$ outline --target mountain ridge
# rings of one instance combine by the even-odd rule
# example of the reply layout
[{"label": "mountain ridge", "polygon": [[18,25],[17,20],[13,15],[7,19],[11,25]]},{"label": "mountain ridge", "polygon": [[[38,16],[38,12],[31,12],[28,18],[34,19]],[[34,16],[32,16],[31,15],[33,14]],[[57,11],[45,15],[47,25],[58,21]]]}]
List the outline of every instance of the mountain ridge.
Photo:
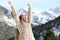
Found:
[{"label": "mountain ridge", "polygon": [[[60,24],[59,20],[60,20],[60,17],[58,21],[55,20],[57,18],[60,16],[59,14],[60,14],[59,11],[57,15],[53,11],[50,10],[46,12],[43,12],[43,15],[42,12],[38,11],[35,9],[33,10],[32,15],[33,15],[32,23],[34,24],[32,26],[34,27],[32,29],[33,29],[33,33],[34,33],[34,35],[37,35],[38,36],[36,39],[38,38],[39,39],[40,36],[40,31],[41,31],[41,29],[43,29],[43,28],[49,28],[49,26],[51,26],[51,24],[53,24],[54,23],[48,22],[53,20],[54,21],[55,20],[54,24],[56,25],[56,24],[58,24],[58,23]],[[14,32],[15,32],[15,29],[16,27],[15,26],[16,26],[16,23],[15,23],[14,17],[12,12],[4,8],[0,8],[0,40],[4,40],[4,39],[7,40],[14,37]],[[27,13],[27,11],[23,9],[22,11],[20,10],[22,12],[23,11],[23,12],[26,12]],[[18,12],[20,14],[19,10]],[[49,26],[46,26],[46,25],[49,25]],[[50,16],[52,16],[51,18]],[[39,26],[38,28],[37,26]],[[1,10],[1,9],[3,9]],[[52,18],[52,17],[54,17]],[[38,25],[38,24],[40,24]],[[45,24],[45,26],[44,25]],[[43,25],[41,26],[41,25]],[[24,11],[23,10],[24,10]],[[47,14],[47,15],[46,14]],[[36,26],[37,25],[37,26]],[[36,27],[35,26],[36,26]],[[45,26],[46,26],[46,27]],[[57,26],[56,26],[57,27]],[[34,28],[34,29],[33,29]],[[35,32],[35,33],[34,33]]]}]

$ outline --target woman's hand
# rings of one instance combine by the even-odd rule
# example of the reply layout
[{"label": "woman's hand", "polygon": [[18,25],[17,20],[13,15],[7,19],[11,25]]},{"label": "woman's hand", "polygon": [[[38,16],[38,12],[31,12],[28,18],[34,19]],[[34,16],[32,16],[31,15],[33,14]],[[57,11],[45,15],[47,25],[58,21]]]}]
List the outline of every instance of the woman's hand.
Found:
[{"label": "woman's hand", "polygon": [[32,7],[31,4],[27,4],[30,9]]},{"label": "woman's hand", "polygon": [[9,4],[11,5],[11,3],[12,5],[11,0],[9,0],[8,3]]}]

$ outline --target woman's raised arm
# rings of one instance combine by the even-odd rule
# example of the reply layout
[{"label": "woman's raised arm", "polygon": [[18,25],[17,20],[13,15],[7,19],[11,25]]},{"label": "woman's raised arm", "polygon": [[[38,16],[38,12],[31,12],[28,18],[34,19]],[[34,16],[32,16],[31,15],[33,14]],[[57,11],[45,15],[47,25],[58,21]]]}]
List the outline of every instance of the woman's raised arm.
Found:
[{"label": "woman's raised arm", "polygon": [[28,22],[31,23],[32,21],[32,9],[30,4],[28,4],[28,8],[29,6],[28,11]]},{"label": "woman's raised arm", "polygon": [[8,1],[9,5],[10,4],[14,17],[14,18],[17,24],[19,21],[20,23],[18,14],[14,6],[11,2],[12,1]]}]

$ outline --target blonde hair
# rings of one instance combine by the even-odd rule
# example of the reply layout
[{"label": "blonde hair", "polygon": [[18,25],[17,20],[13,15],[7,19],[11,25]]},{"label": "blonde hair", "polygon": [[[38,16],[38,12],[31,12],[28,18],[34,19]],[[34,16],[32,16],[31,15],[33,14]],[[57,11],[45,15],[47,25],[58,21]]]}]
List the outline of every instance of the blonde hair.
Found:
[{"label": "blonde hair", "polygon": [[19,32],[17,28],[16,27],[15,36],[15,40],[19,40]]}]

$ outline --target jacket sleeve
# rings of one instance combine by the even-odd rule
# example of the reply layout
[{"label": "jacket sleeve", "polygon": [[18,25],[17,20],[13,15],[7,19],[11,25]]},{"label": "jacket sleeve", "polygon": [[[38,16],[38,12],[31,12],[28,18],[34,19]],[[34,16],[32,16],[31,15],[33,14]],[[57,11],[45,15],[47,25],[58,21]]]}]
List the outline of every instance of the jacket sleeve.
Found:
[{"label": "jacket sleeve", "polygon": [[11,4],[11,8],[13,13],[14,18],[16,22],[16,24],[17,26],[20,22],[19,17],[17,11],[16,11],[14,6],[12,5],[14,4]]},{"label": "jacket sleeve", "polygon": [[28,21],[31,25],[32,19],[32,9],[30,5],[29,4],[28,13]]}]

